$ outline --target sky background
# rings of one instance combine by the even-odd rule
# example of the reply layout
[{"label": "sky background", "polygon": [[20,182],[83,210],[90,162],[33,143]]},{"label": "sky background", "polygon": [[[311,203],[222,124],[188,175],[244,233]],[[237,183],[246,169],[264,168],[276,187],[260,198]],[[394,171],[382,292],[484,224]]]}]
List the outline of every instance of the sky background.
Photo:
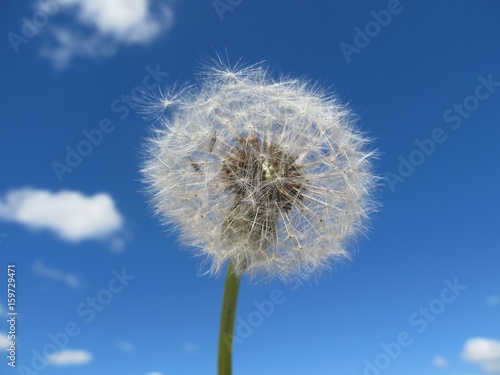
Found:
[{"label": "sky background", "polygon": [[[156,88],[195,80],[207,56],[227,55],[230,61],[266,62],[274,76],[305,77],[332,91],[359,116],[358,126],[372,137],[380,155],[375,171],[389,180],[377,193],[382,209],[372,218],[370,231],[354,248],[353,262],[336,265],[316,282],[308,282],[299,288],[276,281],[257,285],[243,278],[237,313],[234,374],[343,375],[476,375],[500,372],[499,172],[500,110],[500,3],[496,1],[289,1],[230,1],[78,0],[35,2],[6,0],[0,6],[1,59],[0,164],[0,337],[2,374],[86,375],[184,375],[215,374],[218,327],[224,277],[203,276],[204,267],[163,228],[147,203],[138,172],[142,146],[150,124],[130,108],[128,97],[147,85]],[[17,368],[9,368],[6,355],[7,264],[16,263],[17,295]],[[78,333],[68,339],[57,354],[51,353],[51,334],[61,338],[69,323]],[[256,307],[278,293],[282,294],[267,317]],[[68,167],[66,157],[80,146],[85,155]],[[122,285],[115,281],[123,271],[131,278]],[[95,145],[89,150],[85,134],[94,134]],[[88,304],[92,298],[102,301],[95,308]],[[45,349],[49,357],[32,360]],[[420,151],[418,144],[427,144],[427,155]]]}]

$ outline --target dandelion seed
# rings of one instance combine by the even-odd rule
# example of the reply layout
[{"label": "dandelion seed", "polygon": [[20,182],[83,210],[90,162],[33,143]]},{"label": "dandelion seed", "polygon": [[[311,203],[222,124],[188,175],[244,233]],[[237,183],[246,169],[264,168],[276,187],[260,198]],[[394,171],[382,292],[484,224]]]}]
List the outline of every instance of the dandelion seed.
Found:
[{"label": "dandelion seed", "polygon": [[208,258],[213,272],[219,271],[227,261],[231,261],[235,274],[242,275],[286,278],[325,269],[334,261],[348,257],[348,242],[361,232],[374,205],[371,195],[376,180],[371,167],[373,152],[369,150],[369,140],[354,128],[352,116],[342,103],[300,80],[285,79],[273,80],[261,65],[231,69],[220,63],[204,72],[199,89],[184,89],[179,93],[162,94],[150,107],[144,104],[143,111],[160,122],[156,136],[148,144],[148,157],[141,172],[151,191],[157,212],[166,222],[178,228],[184,243],[197,249],[197,253]]},{"label": "dandelion seed", "polygon": [[176,83],[162,91],[158,86],[157,92],[145,90],[140,92],[138,97],[133,101],[134,108],[148,120],[159,121],[164,116],[165,111],[175,109],[180,102],[184,100],[183,97],[189,92],[192,87],[188,86],[183,86],[179,87]]}]

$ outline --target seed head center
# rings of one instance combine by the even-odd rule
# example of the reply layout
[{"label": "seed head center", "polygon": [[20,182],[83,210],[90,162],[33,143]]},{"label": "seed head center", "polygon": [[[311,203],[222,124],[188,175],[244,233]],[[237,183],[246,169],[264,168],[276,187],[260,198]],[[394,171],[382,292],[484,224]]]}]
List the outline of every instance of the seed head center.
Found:
[{"label": "seed head center", "polygon": [[272,165],[266,160],[264,160],[262,164],[263,174],[264,179],[267,181],[271,180],[273,176],[273,172],[274,172]]},{"label": "seed head center", "polygon": [[303,179],[302,166],[296,163],[297,158],[276,144],[264,139],[260,140],[255,136],[238,137],[238,145],[232,148],[228,156],[222,164],[221,173],[224,184],[227,190],[233,192],[238,200],[250,200],[253,206],[262,209],[275,211],[280,210],[289,211],[296,202],[302,199]]}]

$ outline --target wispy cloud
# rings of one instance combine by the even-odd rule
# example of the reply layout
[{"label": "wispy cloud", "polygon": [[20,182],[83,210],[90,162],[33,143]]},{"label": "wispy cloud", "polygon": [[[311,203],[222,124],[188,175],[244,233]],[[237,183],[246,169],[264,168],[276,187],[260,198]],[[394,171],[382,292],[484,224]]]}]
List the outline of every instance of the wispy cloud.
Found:
[{"label": "wispy cloud", "polygon": [[6,350],[9,346],[9,340],[6,333],[2,332],[0,332],[0,350]]},{"label": "wispy cloud", "polygon": [[474,363],[480,366],[485,371],[491,373],[500,374],[500,341],[486,338],[473,338],[466,341],[463,348],[462,357],[466,361]]},{"label": "wispy cloud", "polygon": [[164,375],[160,372],[154,372],[146,374],[147,375]]},{"label": "wispy cloud", "polygon": [[490,306],[495,306],[500,305],[500,295],[491,295],[493,296],[489,296],[486,300],[486,304]]},{"label": "wispy cloud", "polygon": [[70,273],[65,273],[60,270],[46,266],[40,259],[34,263],[33,267],[33,271],[37,274],[55,281],[61,282],[72,288],[78,288],[81,284],[79,279],[77,276]]},{"label": "wispy cloud", "polygon": [[131,352],[134,350],[134,346],[132,343],[125,341],[117,341],[115,345],[117,348],[125,352]]},{"label": "wispy cloud", "polygon": [[15,222],[23,225],[31,229],[48,230],[57,235],[60,239],[74,243],[84,240],[104,240],[113,242],[122,229],[124,220],[116,208],[113,199],[108,194],[102,193],[91,196],[86,196],[77,191],[61,191],[57,193],[38,189],[25,188],[8,192],[4,197],[0,197],[0,220]]},{"label": "wispy cloud", "polygon": [[[158,0],[65,0],[61,7],[61,12],[67,18],[55,17],[47,29],[45,42],[42,49],[42,55],[52,61],[55,67],[60,68],[66,67],[74,57],[79,57],[95,59],[114,55],[121,46],[146,45],[164,33],[172,27],[174,22],[174,15],[171,7]],[[41,5],[41,0],[36,3]]]},{"label": "wispy cloud", "polygon": [[182,348],[183,350],[184,351],[188,353],[196,351],[198,348],[198,347],[195,343],[189,342],[188,342],[184,344]]},{"label": "wispy cloud", "polygon": [[434,366],[442,368],[442,367],[446,367],[448,364],[447,360],[443,357],[441,356],[436,356],[435,358],[434,356],[433,362]]},{"label": "wispy cloud", "polygon": [[89,363],[92,359],[92,355],[88,352],[83,350],[71,350],[67,349],[59,352],[53,355],[47,357],[48,361],[51,365],[59,366],[72,365],[81,365]]}]

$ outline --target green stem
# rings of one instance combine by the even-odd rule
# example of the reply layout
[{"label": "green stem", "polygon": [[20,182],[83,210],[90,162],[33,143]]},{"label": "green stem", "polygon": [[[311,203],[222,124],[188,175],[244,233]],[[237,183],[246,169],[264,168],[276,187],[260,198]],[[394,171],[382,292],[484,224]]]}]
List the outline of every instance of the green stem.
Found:
[{"label": "green stem", "polygon": [[231,375],[232,371],[232,349],[234,324],[239,286],[241,277],[235,274],[232,263],[230,262],[227,270],[224,291],[220,327],[219,340],[218,365],[218,375]]}]

